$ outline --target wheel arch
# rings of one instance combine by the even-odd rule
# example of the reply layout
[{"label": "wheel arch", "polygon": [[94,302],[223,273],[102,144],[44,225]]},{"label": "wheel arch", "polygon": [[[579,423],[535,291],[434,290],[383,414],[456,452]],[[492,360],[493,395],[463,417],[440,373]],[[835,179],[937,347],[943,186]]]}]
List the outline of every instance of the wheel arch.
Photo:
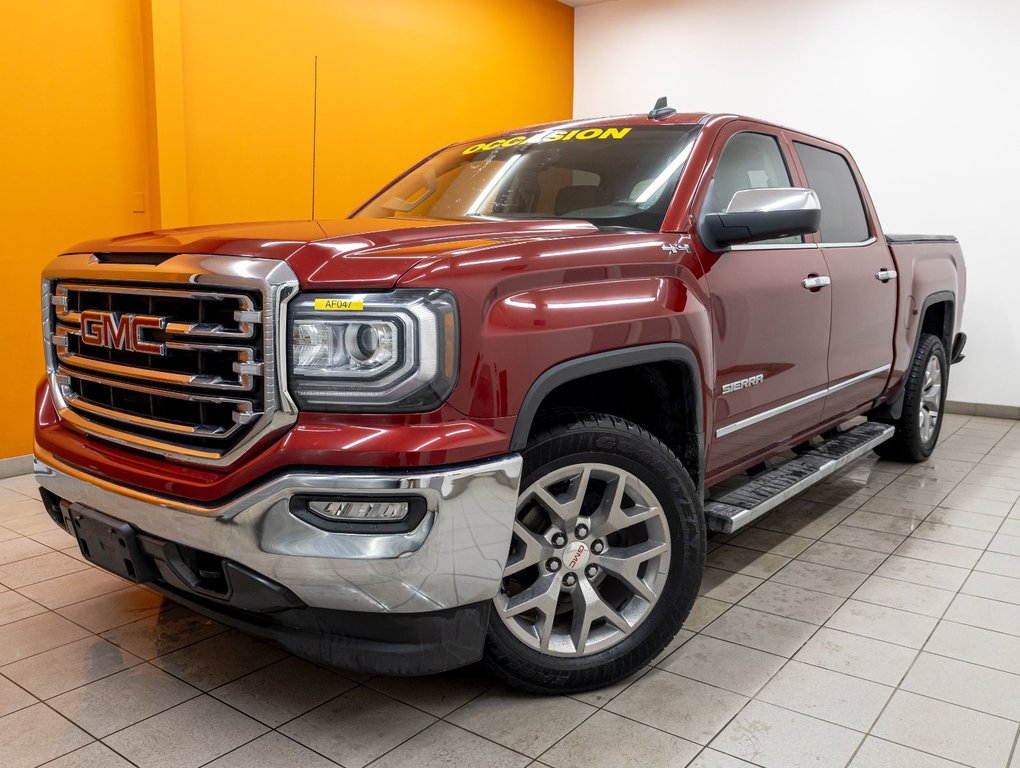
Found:
[{"label": "wheel arch", "polygon": [[[946,349],[947,356],[951,355],[953,334],[955,329],[956,294],[952,291],[942,290],[928,295],[924,300],[918,313],[919,319],[904,370],[909,373],[911,363],[916,355],[922,336],[926,333],[932,333],[938,336]],[[903,407],[906,377],[907,373],[896,386],[895,394],[872,411],[869,416],[881,421],[895,420],[901,418]]]},{"label": "wheel arch", "polygon": [[[704,474],[704,403],[701,366],[697,356],[689,346],[681,343],[667,342],[602,352],[561,362],[542,373],[533,383],[526,394],[517,417],[510,445],[511,450],[521,450],[526,446],[544,406],[556,402],[556,395],[587,384],[604,384],[609,376],[618,381],[629,375],[647,374],[654,370],[670,384],[680,384],[675,397],[662,404],[662,410],[682,420],[684,438],[678,456],[701,491]],[[612,401],[610,393],[600,392],[585,398],[585,404],[598,403],[600,410],[627,418],[633,418],[627,405]],[[680,425],[659,425],[637,422],[663,440],[663,431]],[[664,440],[671,448],[675,448],[677,441]]]},{"label": "wheel arch", "polygon": [[915,336],[912,349],[912,356],[916,354],[921,337],[925,333],[931,333],[938,336],[942,341],[948,356],[951,352],[955,321],[955,307],[956,297],[952,291],[941,291],[930,295],[924,300],[919,314],[920,319]]}]

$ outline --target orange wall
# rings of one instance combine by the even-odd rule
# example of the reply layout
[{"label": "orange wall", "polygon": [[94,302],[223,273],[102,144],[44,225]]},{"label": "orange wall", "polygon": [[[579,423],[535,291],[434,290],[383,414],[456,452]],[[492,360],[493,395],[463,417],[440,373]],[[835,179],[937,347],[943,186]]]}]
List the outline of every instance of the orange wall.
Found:
[{"label": "orange wall", "polygon": [[4,0],[0,17],[0,296],[0,458],[30,453],[34,386],[43,373],[39,287],[39,270],[61,249],[79,240],[107,234],[148,229],[154,224],[148,213],[133,213],[135,195],[149,192],[146,119],[144,105],[138,0]]},{"label": "orange wall", "polygon": [[221,0],[206,2],[182,2],[182,32],[187,134],[188,208],[192,223],[252,218],[311,217],[312,205],[313,129],[315,137],[315,216],[322,218],[341,218],[400,171],[433,150],[452,141],[521,124],[570,117],[572,108],[573,9],[553,0],[515,0],[511,3],[488,0],[388,0],[379,3],[362,0]]},{"label": "orange wall", "polygon": [[[38,290],[39,269],[61,248],[87,238],[157,227],[258,219],[309,218],[312,214],[314,154],[316,217],[342,217],[403,168],[444,143],[508,127],[570,117],[572,101],[573,10],[553,0],[430,0],[46,0],[4,0],[0,16],[0,265],[7,289],[0,304],[0,427],[0,459],[31,452],[31,396],[42,369]],[[142,194],[146,210],[134,213]]]}]

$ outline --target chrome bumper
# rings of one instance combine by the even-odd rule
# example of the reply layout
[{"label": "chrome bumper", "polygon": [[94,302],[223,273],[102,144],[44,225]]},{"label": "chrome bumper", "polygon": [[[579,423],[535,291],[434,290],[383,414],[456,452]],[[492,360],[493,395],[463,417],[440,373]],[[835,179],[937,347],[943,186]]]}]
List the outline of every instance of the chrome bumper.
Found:
[{"label": "chrome bumper", "polygon": [[[235,561],[288,588],[310,607],[353,611],[416,613],[451,608],[490,599],[497,593],[510,544],[522,465],[521,456],[513,454],[470,466],[385,474],[332,471],[288,473],[277,477],[222,506],[204,507],[140,492],[85,473],[38,449],[34,469],[39,484],[64,500],[89,507],[123,521],[148,534]],[[407,533],[380,535],[328,532],[301,521],[289,512],[289,501],[294,494],[331,493],[421,496],[426,500],[427,513],[416,529]]]}]

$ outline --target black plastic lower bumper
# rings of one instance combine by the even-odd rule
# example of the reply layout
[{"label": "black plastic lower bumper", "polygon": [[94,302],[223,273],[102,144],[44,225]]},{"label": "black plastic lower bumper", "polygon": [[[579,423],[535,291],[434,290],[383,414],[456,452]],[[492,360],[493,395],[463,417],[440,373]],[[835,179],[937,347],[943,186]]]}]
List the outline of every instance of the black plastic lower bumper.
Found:
[{"label": "black plastic lower bumper", "polygon": [[434,612],[398,613],[341,611],[310,607],[286,587],[238,563],[144,533],[123,522],[79,504],[69,504],[43,488],[41,493],[45,508],[55,522],[76,537],[84,558],[126,579],[143,584],[200,613],[242,631],[271,640],[296,655],[336,667],[389,675],[420,675],[436,673],[471,664],[481,659],[491,603],[487,601]]},{"label": "black plastic lower bumper", "polygon": [[188,593],[183,593],[158,581],[147,584],[176,602],[241,631],[267,639],[300,657],[341,668],[386,675],[424,675],[442,672],[476,662],[481,659],[491,603],[485,602],[436,612],[406,614],[333,611],[310,608],[296,608],[273,614],[258,614],[235,610]]}]

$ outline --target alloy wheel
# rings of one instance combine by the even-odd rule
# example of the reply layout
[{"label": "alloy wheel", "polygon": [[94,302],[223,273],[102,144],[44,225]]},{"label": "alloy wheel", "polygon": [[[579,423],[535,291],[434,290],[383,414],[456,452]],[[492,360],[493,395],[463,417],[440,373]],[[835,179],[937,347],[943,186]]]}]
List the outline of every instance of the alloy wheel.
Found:
[{"label": "alloy wheel", "polygon": [[937,427],[941,405],[942,381],[942,367],[938,358],[933,355],[929,360],[925,369],[919,413],[919,432],[922,442],[927,445],[932,439]]},{"label": "alloy wheel", "polygon": [[496,612],[512,633],[529,647],[546,654],[577,657],[590,655],[614,646],[633,633],[660,599],[669,569],[670,553],[669,525],[661,505],[647,485],[631,473],[615,466],[593,463],[578,463],[551,471],[529,486],[520,496],[510,552],[499,594],[495,599]]}]

